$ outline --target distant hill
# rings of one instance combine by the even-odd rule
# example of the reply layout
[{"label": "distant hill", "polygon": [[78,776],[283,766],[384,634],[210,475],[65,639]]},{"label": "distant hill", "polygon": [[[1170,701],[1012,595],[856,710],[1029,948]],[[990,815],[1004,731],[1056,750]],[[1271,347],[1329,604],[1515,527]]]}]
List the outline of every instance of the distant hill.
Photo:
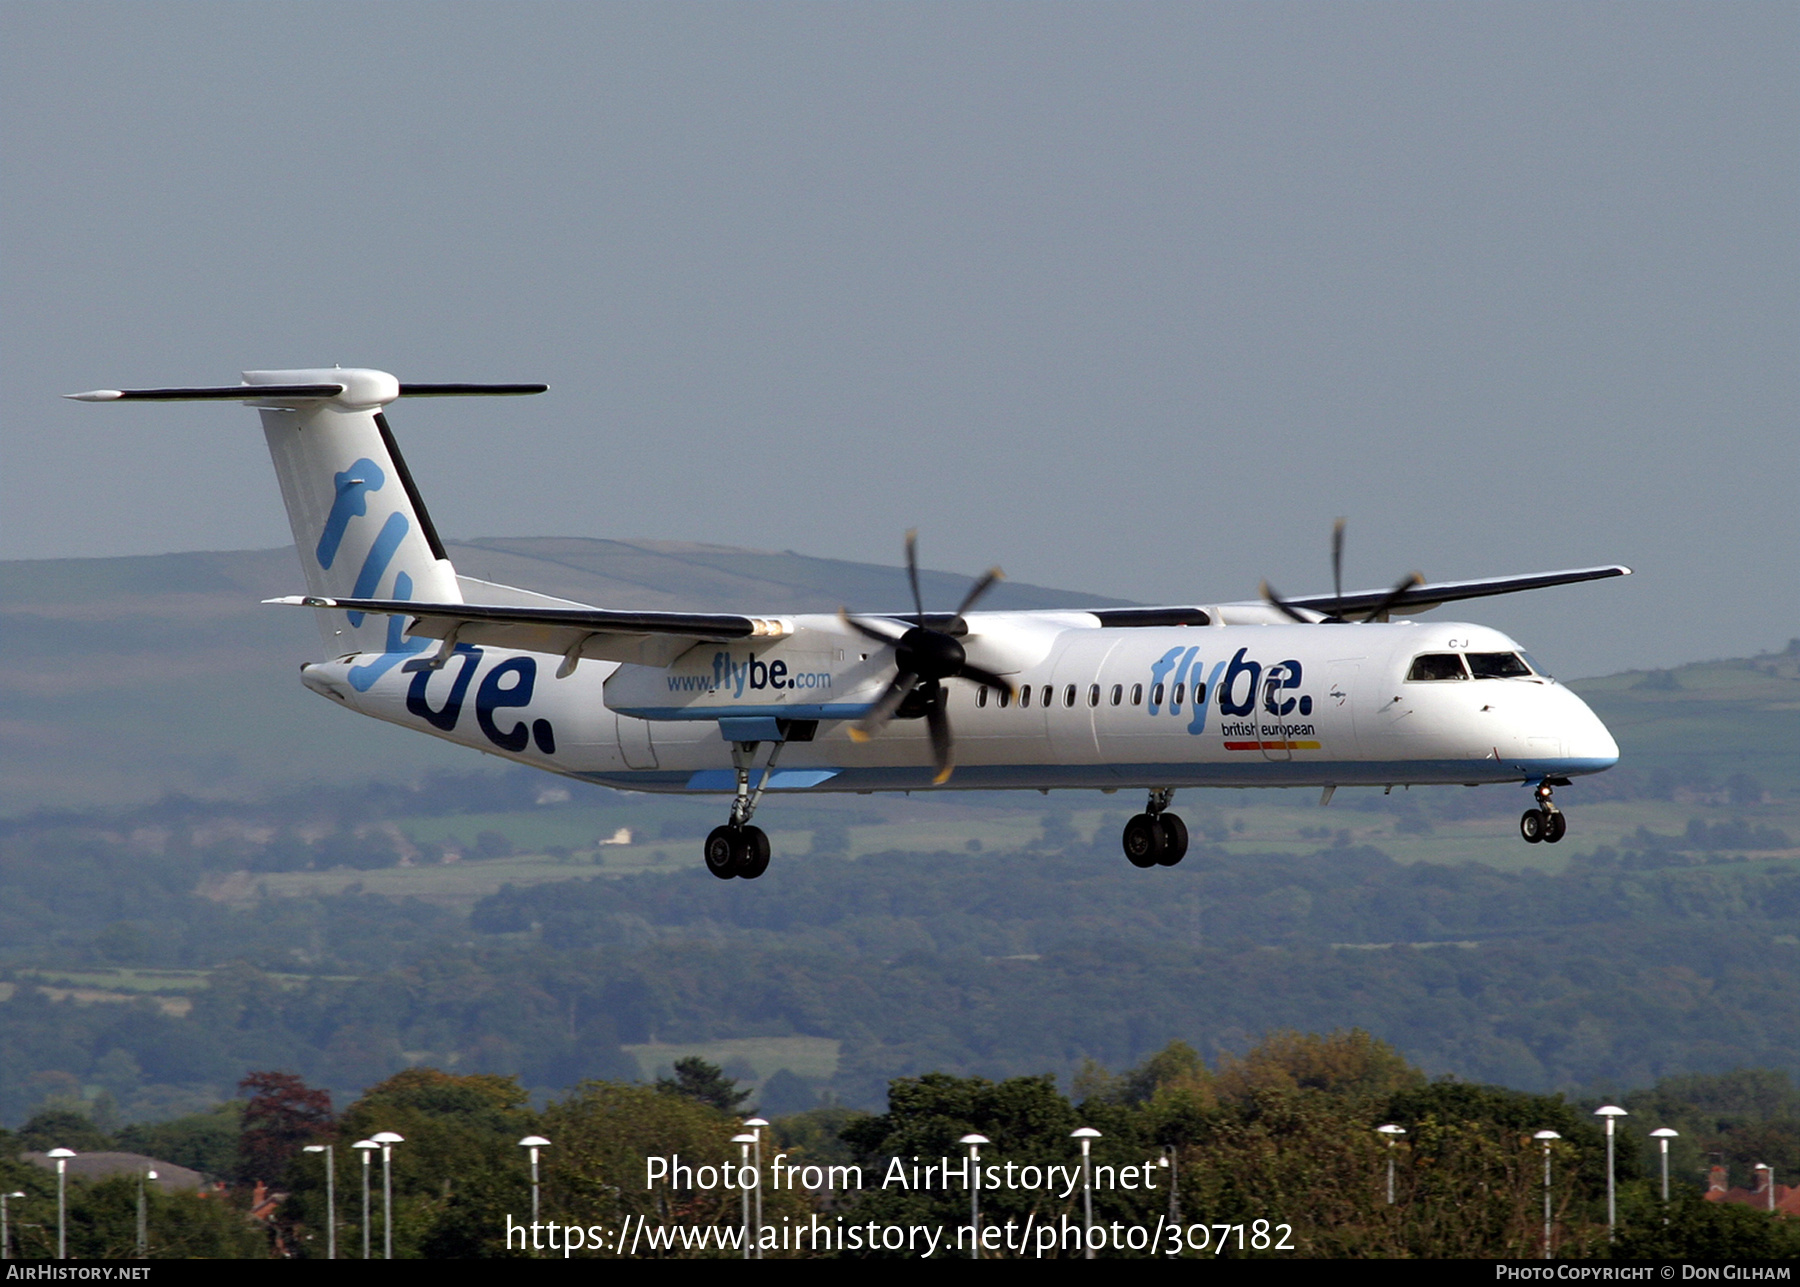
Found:
[{"label": "distant hill", "polygon": [[[0,815],[46,806],[123,803],[173,792],[256,795],[286,781],[410,780],[426,768],[477,764],[468,751],[349,715],[306,692],[295,677],[298,665],[317,656],[317,635],[303,611],[262,606],[260,600],[303,587],[292,548],[114,558],[0,561]],[[452,542],[449,553],[461,573],[606,607],[771,612],[832,611],[845,604],[870,611],[899,610],[911,602],[903,569],[695,543],[537,538]],[[1118,605],[1121,600],[1002,581],[983,606],[1018,609]],[[927,608],[952,609],[971,583],[968,575],[924,571],[921,580]]]}]

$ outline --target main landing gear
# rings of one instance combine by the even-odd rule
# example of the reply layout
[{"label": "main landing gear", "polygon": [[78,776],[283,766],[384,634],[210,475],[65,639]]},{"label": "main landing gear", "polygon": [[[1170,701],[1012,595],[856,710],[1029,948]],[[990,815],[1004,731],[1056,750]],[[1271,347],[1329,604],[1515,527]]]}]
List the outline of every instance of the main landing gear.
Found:
[{"label": "main landing gear", "polygon": [[756,879],[768,869],[771,853],[770,841],[764,831],[750,822],[786,742],[785,738],[775,743],[756,790],[749,790],[749,776],[758,742],[733,742],[732,757],[736,778],[735,794],[728,823],[715,828],[708,834],[703,850],[706,868],[719,879]]},{"label": "main landing gear", "polygon": [[1545,779],[1536,786],[1535,793],[1538,802],[1537,806],[1524,812],[1520,820],[1520,831],[1524,840],[1531,844],[1560,842],[1567,830],[1566,818],[1552,802],[1554,785],[1567,785],[1566,780]]},{"label": "main landing gear", "polygon": [[1135,816],[1124,826],[1122,844],[1126,857],[1135,867],[1174,866],[1185,856],[1188,846],[1188,833],[1184,821],[1177,815],[1166,811],[1175,792],[1172,788],[1150,790],[1145,812]]}]

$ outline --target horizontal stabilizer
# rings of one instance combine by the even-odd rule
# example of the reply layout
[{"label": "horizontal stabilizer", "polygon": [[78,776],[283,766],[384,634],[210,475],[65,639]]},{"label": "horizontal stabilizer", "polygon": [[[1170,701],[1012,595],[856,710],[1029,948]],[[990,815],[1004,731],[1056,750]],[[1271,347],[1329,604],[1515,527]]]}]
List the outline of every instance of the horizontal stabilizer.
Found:
[{"label": "horizontal stabilizer", "polygon": [[[170,401],[240,400],[244,401],[329,399],[343,394],[348,386],[334,383],[292,385],[244,384],[230,386],[121,390],[97,390],[65,395],[69,399],[90,402],[101,402],[125,400]],[[547,392],[546,384],[433,383],[429,384],[399,384],[398,397],[495,396],[529,395]]]}]

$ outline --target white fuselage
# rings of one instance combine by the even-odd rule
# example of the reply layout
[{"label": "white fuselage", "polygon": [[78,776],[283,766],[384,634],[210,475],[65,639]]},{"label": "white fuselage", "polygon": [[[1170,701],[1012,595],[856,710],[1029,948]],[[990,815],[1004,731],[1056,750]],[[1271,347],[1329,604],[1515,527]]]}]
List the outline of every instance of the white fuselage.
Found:
[{"label": "white fuselage", "polygon": [[[1598,718],[1572,691],[1543,675],[1425,680],[1408,677],[1420,654],[1518,654],[1518,645],[1492,629],[1461,623],[1223,625],[1164,628],[1100,628],[1082,613],[973,613],[965,641],[969,657],[1018,685],[1018,698],[956,679],[944,683],[956,736],[956,771],[946,786],[959,789],[1374,785],[1519,782],[1597,772],[1616,763],[1618,747]],[[787,735],[770,790],[865,791],[930,789],[935,774],[923,720],[898,720],[867,742],[852,741],[850,727],[893,675],[892,654],[824,616],[795,616],[771,640],[698,644],[667,668],[587,660],[559,678],[556,655],[464,645],[434,670],[424,640],[408,641],[405,651],[355,655],[305,667],[306,685],[365,714],[573,777],[639,791],[712,792],[733,790],[732,743],[762,742],[761,766],[776,738]]]}]

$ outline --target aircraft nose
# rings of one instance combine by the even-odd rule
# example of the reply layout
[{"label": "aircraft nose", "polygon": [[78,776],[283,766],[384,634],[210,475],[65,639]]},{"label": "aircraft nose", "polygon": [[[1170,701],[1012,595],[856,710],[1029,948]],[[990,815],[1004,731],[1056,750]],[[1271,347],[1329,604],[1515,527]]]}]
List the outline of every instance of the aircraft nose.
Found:
[{"label": "aircraft nose", "polygon": [[1564,719],[1565,753],[1567,757],[1598,769],[1610,768],[1619,761],[1619,747],[1607,727],[1585,702],[1572,692],[1562,689],[1569,707]]}]

